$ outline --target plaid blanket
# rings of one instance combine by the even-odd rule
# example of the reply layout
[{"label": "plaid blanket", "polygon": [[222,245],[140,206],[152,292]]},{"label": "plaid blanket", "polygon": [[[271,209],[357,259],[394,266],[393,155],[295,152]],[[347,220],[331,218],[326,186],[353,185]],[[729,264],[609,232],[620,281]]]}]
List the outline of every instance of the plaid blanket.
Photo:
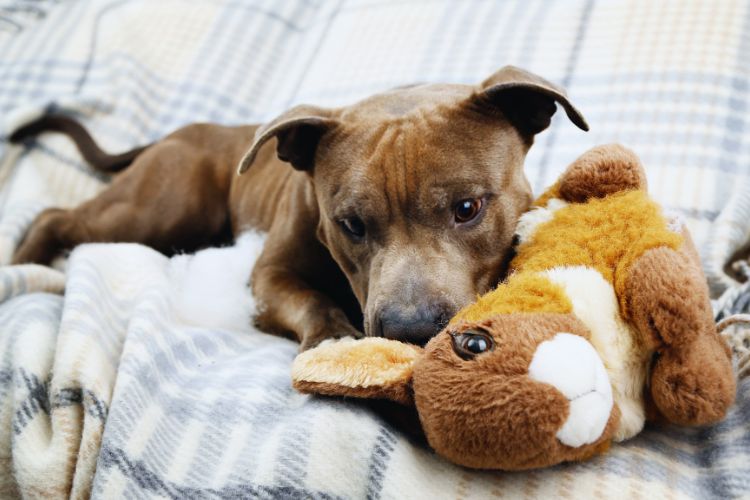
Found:
[{"label": "plaid blanket", "polygon": [[[725,260],[750,236],[750,136],[746,117],[750,104],[750,1],[529,1],[255,0],[153,1],[145,0],[50,1],[0,1],[0,265],[7,262],[33,217],[46,206],[72,206],[98,193],[109,179],[86,166],[67,139],[50,134],[20,148],[4,140],[20,123],[48,109],[60,109],[75,115],[113,152],[151,141],[188,122],[211,121],[234,124],[266,120],[293,104],[340,105],[393,86],[418,81],[477,82],[505,63],[520,65],[564,86],[590,122],[593,131],[584,135],[558,116],[532,149],[525,168],[536,192],[550,183],[573,158],[592,145],[618,140],[637,151],[647,167],[650,190],[657,200],[686,219],[703,256],[719,315],[750,310],[750,290],[724,273]],[[30,265],[0,267],[0,496],[216,498],[237,497],[378,498],[559,497],[740,497],[750,492],[750,380],[741,380],[737,403],[724,423],[703,429],[651,426],[636,438],[589,462],[524,473],[491,473],[463,470],[440,459],[358,403],[303,396],[290,389],[289,370],[297,345],[256,331],[243,320],[255,307],[243,283],[262,244],[262,236],[250,234],[233,246],[170,259],[140,245],[104,244],[83,246],[53,268]],[[747,360],[747,334],[738,328],[726,330],[737,350]]]}]

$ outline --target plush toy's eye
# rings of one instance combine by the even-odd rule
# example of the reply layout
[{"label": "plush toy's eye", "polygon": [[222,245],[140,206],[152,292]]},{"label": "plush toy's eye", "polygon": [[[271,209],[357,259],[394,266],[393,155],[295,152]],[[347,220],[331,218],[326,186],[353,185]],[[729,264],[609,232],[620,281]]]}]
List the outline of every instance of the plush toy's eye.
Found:
[{"label": "plush toy's eye", "polygon": [[452,334],[452,341],[454,350],[459,357],[466,360],[472,359],[477,355],[494,349],[494,342],[490,334],[483,329],[473,328],[460,333],[456,333]]},{"label": "plush toy's eye", "polygon": [[360,218],[356,217],[349,217],[339,221],[339,224],[349,237],[356,241],[360,240],[364,237],[365,233],[365,227],[364,223]]},{"label": "plush toy's eye", "polygon": [[479,215],[483,205],[483,200],[479,197],[474,199],[465,199],[458,202],[454,209],[454,219],[456,223],[461,224],[472,221],[474,219]]}]

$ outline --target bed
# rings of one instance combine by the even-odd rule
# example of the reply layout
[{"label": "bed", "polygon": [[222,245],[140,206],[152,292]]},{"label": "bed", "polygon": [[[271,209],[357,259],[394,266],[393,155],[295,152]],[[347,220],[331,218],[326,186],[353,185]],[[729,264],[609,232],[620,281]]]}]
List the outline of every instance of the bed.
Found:
[{"label": "bed", "polygon": [[[726,260],[750,239],[750,2],[744,0],[681,2],[571,0],[567,1],[395,0],[0,1],[0,497],[318,498],[625,497],[683,498],[738,497],[750,493],[750,381],[746,380],[749,340],[741,325],[727,329],[740,380],[736,405],[723,423],[704,429],[651,426],[635,438],[588,462],[523,473],[495,473],[466,470],[446,462],[358,402],[307,397],[292,390],[288,371],[298,345],[255,330],[246,319],[256,306],[243,281],[263,244],[263,234],[246,234],[235,246],[168,258],[138,244],[86,244],[52,267],[6,265],[34,216],[47,206],[73,206],[99,192],[110,179],[86,166],[69,140],[51,133],[19,146],[6,139],[16,127],[43,112],[62,111],[81,119],[107,151],[115,152],[153,141],[181,125],[202,120],[234,124],[265,121],[294,104],[343,105],[383,89],[414,82],[476,83],[506,63],[521,66],[562,85],[590,123],[592,132],[582,133],[557,114],[527,157],[526,172],[536,193],[552,182],[570,161],[592,145],[619,141],[638,152],[647,168],[650,191],[659,202],[686,221],[701,252],[718,319],[750,310],[750,286],[725,272]],[[209,270],[217,278],[207,284],[194,278],[205,273],[207,252],[224,252],[226,268]],[[227,296],[238,304],[230,314],[216,314]]]}]

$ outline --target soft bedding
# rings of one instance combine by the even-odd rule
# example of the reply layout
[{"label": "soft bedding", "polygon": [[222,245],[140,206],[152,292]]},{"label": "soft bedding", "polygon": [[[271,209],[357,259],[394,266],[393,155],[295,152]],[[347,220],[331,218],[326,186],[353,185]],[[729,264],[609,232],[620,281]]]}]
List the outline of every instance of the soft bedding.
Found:
[{"label": "soft bedding", "polygon": [[[303,102],[335,106],[393,86],[416,81],[476,82],[504,64],[520,65],[564,86],[593,129],[586,135],[557,118],[532,149],[525,168],[536,192],[551,182],[572,159],[593,144],[618,141],[638,151],[647,167],[650,191],[658,201],[685,219],[700,247],[719,318],[750,310],[750,285],[737,283],[723,271],[727,258],[750,238],[750,65],[750,1],[717,2],[580,1],[410,1],[370,0],[44,1],[0,1],[0,264],[6,264],[34,215],[47,206],[72,206],[100,191],[108,179],[87,167],[67,139],[49,134],[20,148],[5,140],[16,126],[48,109],[64,110],[82,119],[105,148],[114,152],[154,140],[180,125],[202,120],[234,124],[266,120],[289,106]],[[141,245],[101,244],[81,246],[54,269],[35,265],[0,267],[0,496],[220,498],[434,498],[571,496],[696,498],[744,496],[750,491],[750,381],[746,380],[748,343],[741,325],[726,329],[741,375],[737,403],[725,422],[706,429],[650,426],[638,437],[589,462],[520,474],[474,472],[450,465],[356,402],[307,397],[292,391],[288,371],[298,345],[253,329],[247,320],[255,306],[244,284],[264,236],[250,233],[240,238],[235,246],[168,258]]]}]

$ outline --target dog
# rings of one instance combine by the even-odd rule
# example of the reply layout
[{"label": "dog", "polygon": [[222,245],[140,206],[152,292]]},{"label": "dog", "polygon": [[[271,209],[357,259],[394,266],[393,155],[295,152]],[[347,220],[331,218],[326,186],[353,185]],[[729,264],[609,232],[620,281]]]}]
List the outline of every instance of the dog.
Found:
[{"label": "dog", "polygon": [[153,144],[118,155],[105,154],[81,125],[65,116],[47,116],[18,129],[10,141],[20,143],[44,131],[56,130],[70,136],[91,166],[110,173],[122,170],[99,195],[71,210],[52,208],[39,213],[13,257],[13,263],[48,263],[62,251],[87,242],[139,242],[167,254],[218,244],[251,228],[268,233],[265,246],[251,274],[250,284],[261,309],[255,321],[262,330],[298,339],[303,350],[331,337],[381,336],[422,345],[440,330],[457,310],[498,283],[506,270],[516,221],[532,202],[531,188],[523,172],[524,159],[537,134],[548,127],[559,103],[575,126],[588,131],[587,122],[561,89],[535,74],[507,65],[478,85],[428,84],[401,87],[334,110],[300,104],[263,126],[187,125]]}]

